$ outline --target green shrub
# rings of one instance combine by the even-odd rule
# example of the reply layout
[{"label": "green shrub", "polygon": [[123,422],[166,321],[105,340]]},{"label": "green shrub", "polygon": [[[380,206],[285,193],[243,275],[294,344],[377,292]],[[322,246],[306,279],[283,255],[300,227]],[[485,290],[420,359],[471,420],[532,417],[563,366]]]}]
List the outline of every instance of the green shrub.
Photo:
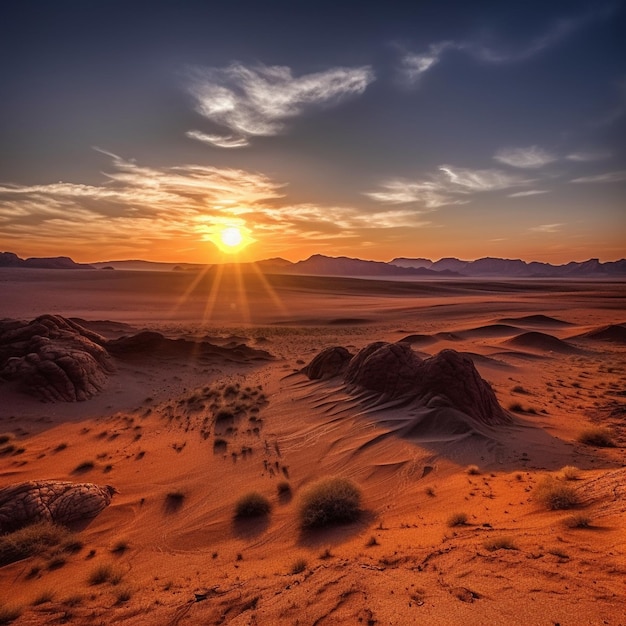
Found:
[{"label": "green shrub", "polygon": [[578,505],[578,497],[574,488],[557,480],[551,476],[545,476],[537,486],[534,493],[535,499],[549,509],[554,510],[568,509]]},{"label": "green shrub", "polygon": [[245,519],[265,516],[269,514],[271,509],[271,504],[267,498],[257,492],[249,492],[240,498],[235,505],[235,517],[238,519]]},{"label": "green shrub", "polygon": [[361,494],[359,489],[348,479],[337,477],[330,477],[316,482],[302,493],[299,508],[300,523],[303,528],[310,528],[323,527],[339,523],[347,523],[356,520],[360,513]]}]

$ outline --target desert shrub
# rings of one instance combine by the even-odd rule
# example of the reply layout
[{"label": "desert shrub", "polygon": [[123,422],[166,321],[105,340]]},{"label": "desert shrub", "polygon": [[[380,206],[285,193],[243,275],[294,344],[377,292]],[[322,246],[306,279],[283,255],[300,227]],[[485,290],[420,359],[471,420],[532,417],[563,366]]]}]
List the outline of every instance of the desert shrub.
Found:
[{"label": "desert shrub", "polygon": [[478,475],[480,474],[480,470],[478,466],[476,465],[471,465],[467,467],[466,471],[468,475]]},{"label": "desert shrub", "polygon": [[601,427],[593,427],[584,430],[579,434],[578,439],[579,442],[590,446],[601,447],[615,447],[615,442],[612,433],[609,429]]},{"label": "desert shrub", "polygon": [[0,567],[35,555],[45,555],[50,549],[59,547],[63,548],[67,545],[71,545],[73,541],[73,534],[65,528],[49,522],[42,522],[26,527],[0,537]]},{"label": "desert shrub", "polygon": [[271,507],[269,500],[264,496],[256,492],[249,492],[240,498],[235,505],[235,517],[238,519],[244,519],[264,516],[269,514]]},{"label": "desert shrub", "polygon": [[535,489],[534,495],[536,500],[551,510],[559,510],[572,508],[578,504],[578,498],[574,488],[557,480],[551,476],[546,476],[540,482]]},{"label": "desert shrub", "polygon": [[430,497],[435,497],[436,495],[435,491],[433,487],[427,487],[424,491],[426,492],[424,493]]},{"label": "desert shrub", "polygon": [[113,585],[117,585],[122,579],[122,572],[110,564],[100,564],[93,569],[88,578],[89,585],[100,585],[108,582]]},{"label": "desert shrub", "polygon": [[54,591],[50,590],[43,591],[37,596],[33,599],[32,604],[34,606],[38,606],[46,603],[51,602],[54,596]]},{"label": "desert shrub", "polygon": [[113,553],[118,554],[123,554],[127,549],[128,551],[129,546],[128,542],[124,540],[118,540],[112,547],[110,551]]},{"label": "desert shrub", "polygon": [[277,487],[277,491],[279,495],[283,496],[291,494],[291,488],[290,483],[285,481],[282,481],[278,483]]},{"label": "desert shrub", "polygon": [[523,412],[524,410],[522,405],[518,402],[514,402],[509,405],[509,410],[516,412]]},{"label": "desert shrub", "polygon": [[564,466],[561,470],[560,474],[563,479],[571,481],[572,480],[578,480],[580,472],[579,468],[572,466]]},{"label": "desert shrub", "polygon": [[9,624],[20,617],[22,610],[20,607],[10,606],[0,606],[0,625]]},{"label": "desert shrub", "polygon": [[165,503],[165,507],[166,511],[171,512],[176,512],[181,508],[185,498],[185,495],[182,491],[178,490],[177,491],[173,491],[166,494]]},{"label": "desert shrub", "polygon": [[11,433],[1,433],[0,436],[0,445],[6,444],[10,441],[14,439],[14,435]]},{"label": "desert shrub", "polygon": [[305,570],[307,566],[307,562],[305,559],[301,558],[295,561],[292,565],[290,569],[290,573],[295,575],[301,573]]},{"label": "desert shrub", "polygon": [[371,547],[375,546],[380,545],[377,539],[373,534],[366,543],[366,547]]},{"label": "desert shrub", "polygon": [[127,585],[122,585],[117,589],[115,594],[116,600],[116,604],[122,604],[129,601],[132,596],[132,592],[131,588]]},{"label": "desert shrub", "polygon": [[582,514],[578,514],[567,517],[563,522],[565,526],[572,529],[585,528],[589,528],[591,524],[591,519],[589,516]]},{"label": "desert shrub", "polygon": [[490,551],[495,551],[501,549],[512,550],[516,550],[518,549],[514,541],[509,537],[495,537],[486,540],[483,544],[484,548]]},{"label": "desert shrub", "polygon": [[302,493],[299,509],[300,522],[303,528],[323,527],[337,523],[346,523],[356,520],[360,513],[361,492],[350,480],[338,477],[330,477],[316,482]]},{"label": "desert shrub", "polygon": [[462,512],[457,512],[452,515],[448,518],[447,525],[450,527],[461,526],[467,524],[468,515]]},{"label": "desert shrub", "polygon": [[89,471],[93,469],[94,467],[94,462],[92,461],[85,461],[81,463],[73,470],[73,473],[84,473]]}]

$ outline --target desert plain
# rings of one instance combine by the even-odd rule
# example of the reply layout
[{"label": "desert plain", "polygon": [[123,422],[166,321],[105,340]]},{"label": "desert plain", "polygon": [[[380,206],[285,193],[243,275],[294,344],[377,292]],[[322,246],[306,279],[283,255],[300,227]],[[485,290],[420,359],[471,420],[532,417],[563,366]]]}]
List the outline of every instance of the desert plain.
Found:
[{"label": "desert plain", "polygon": [[[65,318],[101,338],[112,363],[91,398],[73,402],[27,394],[17,380],[0,380],[0,487],[43,480],[110,485],[115,491],[109,504],[96,516],[71,526],[71,540],[0,566],[0,602],[3,624],[81,624],[384,625],[626,625],[626,290],[622,280],[394,280],[268,275],[232,267],[202,272],[0,269],[0,318],[31,321],[43,315]],[[309,378],[306,367],[323,350],[341,345],[353,356],[375,341],[419,363],[452,349],[465,365],[427,401],[393,393],[393,363],[378,374],[387,389],[380,393],[347,383],[343,373]],[[360,513],[354,521],[311,529],[301,527],[301,495],[318,479],[331,476],[349,479],[361,493]],[[466,388],[469,361],[493,392],[501,411],[500,420],[472,409],[472,393],[458,407],[446,391]],[[235,516],[237,501],[249,492],[259,492],[271,505],[269,513],[250,519]],[[546,478],[570,495],[565,508],[555,507],[540,496]],[[581,442],[581,433],[604,429],[613,446]]]}]

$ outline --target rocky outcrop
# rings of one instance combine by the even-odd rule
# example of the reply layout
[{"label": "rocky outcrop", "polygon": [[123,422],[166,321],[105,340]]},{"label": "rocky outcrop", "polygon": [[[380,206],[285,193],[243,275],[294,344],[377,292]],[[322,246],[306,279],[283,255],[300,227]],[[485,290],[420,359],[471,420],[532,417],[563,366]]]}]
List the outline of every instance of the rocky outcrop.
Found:
[{"label": "rocky outcrop", "polygon": [[324,350],[314,357],[312,361],[301,370],[309,379],[314,380],[331,378],[342,374],[346,369],[349,362],[353,356],[346,348],[339,346],[335,346]]},{"label": "rocky outcrop", "polygon": [[112,497],[118,491],[110,485],[100,486],[90,483],[77,483],[39,480],[23,482],[0,489],[0,533],[10,532],[31,524],[43,521],[65,524],[95,517],[110,504]]},{"label": "rocky outcrop", "polygon": [[17,380],[24,391],[45,401],[80,401],[88,399],[101,390],[107,382],[108,375],[113,369],[113,361],[103,346],[104,338],[61,316],[43,315],[30,322],[11,320],[0,321],[0,376],[6,379]]},{"label": "rocky outcrop", "polygon": [[[452,350],[445,350],[423,361],[406,342],[390,343],[380,341],[370,344],[358,352],[348,363],[344,379],[350,389],[371,392],[383,402],[400,399],[427,410],[435,410],[437,422],[448,420],[458,430],[460,423],[462,431],[468,431],[475,427],[512,423],[512,418],[499,404],[491,387],[478,373],[471,358]],[[322,351],[303,372],[310,367],[328,351]],[[423,415],[420,419],[425,423],[435,418]],[[443,414],[440,409],[453,409],[452,413]]]}]

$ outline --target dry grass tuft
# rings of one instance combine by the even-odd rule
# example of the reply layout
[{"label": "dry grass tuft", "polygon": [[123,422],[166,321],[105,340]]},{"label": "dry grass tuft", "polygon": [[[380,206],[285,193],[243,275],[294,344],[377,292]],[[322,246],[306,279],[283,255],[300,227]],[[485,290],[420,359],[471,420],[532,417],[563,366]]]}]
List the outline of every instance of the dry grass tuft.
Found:
[{"label": "dry grass tuft", "polygon": [[608,428],[598,427],[591,427],[581,432],[578,437],[579,442],[590,446],[599,447],[615,447],[616,445],[612,432]]},{"label": "dry grass tuft", "polygon": [[591,524],[591,518],[584,514],[578,514],[567,517],[563,521],[565,526],[571,529],[590,528]]},{"label": "dry grass tuft", "polygon": [[117,585],[121,581],[123,576],[120,570],[110,564],[100,564],[93,569],[88,578],[88,583],[91,585],[100,585],[108,582],[113,585]]},{"label": "dry grass tuft", "polygon": [[453,514],[448,518],[447,523],[449,527],[461,526],[467,523],[468,518],[467,514],[462,512],[458,512]]},{"label": "dry grass tuft", "polygon": [[557,480],[551,476],[545,476],[536,487],[534,492],[534,496],[536,500],[551,510],[559,510],[572,508],[579,503],[578,497],[574,488]]},{"label": "dry grass tuft", "polygon": [[289,572],[293,575],[301,573],[306,570],[307,566],[307,562],[305,559],[301,558],[295,561],[292,565]]},{"label": "dry grass tuft", "polygon": [[509,550],[518,550],[517,546],[512,538],[508,537],[495,537],[486,540],[483,544],[484,548],[490,551],[494,551],[502,549]]},{"label": "dry grass tuft", "polygon": [[9,624],[19,618],[22,612],[22,608],[14,606],[8,606],[0,606],[0,625]]},{"label": "dry grass tuft", "polygon": [[53,548],[68,549],[75,544],[73,534],[67,529],[49,522],[41,522],[7,534],[0,537],[0,567],[32,556],[44,556]]},{"label": "dry grass tuft", "polygon": [[349,480],[341,477],[329,477],[321,480],[313,484],[302,493],[299,508],[299,515],[302,528],[319,528],[341,523],[346,523],[354,521],[360,516],[361,493],[357,486]]},{"label": "dry grass tuft", "polygon": [[480,475],[480,470],[478,466],[476,465],[469,465],[466,470],[467,475]]},{"label": "dry grass tuft", "polygon": [[580,469],[574,466],[564,466],[561,470],[560,475],[563,479],[569,481],[578,480],[580,475]]},{"label": "dry grass tuft", "polygon": [[267,498],[257,492],[249,492],[240,498],[235,505],[235,517],[238,519],[244,519],[260,517],[268,515],[271,510],[271,504]]}]

